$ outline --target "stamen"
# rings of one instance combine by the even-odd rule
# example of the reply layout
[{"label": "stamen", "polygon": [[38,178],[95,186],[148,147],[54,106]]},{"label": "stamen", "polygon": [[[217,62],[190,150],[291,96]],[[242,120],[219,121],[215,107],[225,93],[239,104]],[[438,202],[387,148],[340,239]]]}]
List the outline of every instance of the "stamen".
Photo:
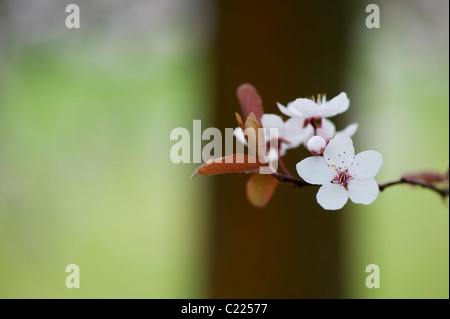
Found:
[{"label": "stamen", "polygon": [[[346,171],[340,171],[336,170],[337,176],[330,182],[343,186],[347,191],[348,189],[348,182],[352,180],[354,178],[348,173],[348,169],[344,170]],[[341,169],[340,167],[339,169]]]}]

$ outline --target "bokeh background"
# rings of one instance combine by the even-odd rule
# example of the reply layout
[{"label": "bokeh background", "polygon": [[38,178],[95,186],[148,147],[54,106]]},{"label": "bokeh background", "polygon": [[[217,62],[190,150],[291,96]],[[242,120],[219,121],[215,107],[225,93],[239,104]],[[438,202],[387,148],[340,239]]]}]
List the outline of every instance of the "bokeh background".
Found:
[{"label": "bokeh background", "polygon": [[[402,185],[385,190],[371,206],[349,204],[339,212],[324,212],[314,200],[315,189],[301,191],[281,184],[270,204],[263,210],[250,207],[245,198],[246,176],[199,177],[192,181],[188,180],[196,164],[173,164],[169,158],[171,130],[177,127],[192,128],[192,119],[202,119],[202,127],[235,127],[234,112],[240,111],[234,89],[243,82],[253,83],[261,93],[266,112],[277,112],[275,102],[287,103],[297,97],[326,92],[331,97],[344,90],[352,100],[349,111],[335,119],[339,129],[355,121],[361,124],[355,139],[356,150],[376,149],[383,154],[384,164],[377,178],[381,182],[397,179],[402,173],[431,169],[445,172],[449,165],[449,5],[446,0],[338,1],[192,0],[98,0],[94,1],[2,0],[0,10],[0,298],[449,298],[449,204],[430,191]],[[80,265],[81,289],[65,288],[65,266],[72,263]],[[71,2],[81,6],[81,29],[67,29],[65,8]],[[381,288],[367,290],[365,266],[374,263],[381,268]],[[366,29],[367,4],[378,3],[381,13],[381,29]],[[300,149],[288,152],[287,163],[291,168],[307,153]]]}]

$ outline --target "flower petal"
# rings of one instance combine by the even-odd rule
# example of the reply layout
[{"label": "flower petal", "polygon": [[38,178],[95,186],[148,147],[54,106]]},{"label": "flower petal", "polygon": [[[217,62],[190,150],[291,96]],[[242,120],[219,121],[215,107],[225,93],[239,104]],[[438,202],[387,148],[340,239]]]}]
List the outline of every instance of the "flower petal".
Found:
[{"label": "flower petal", "polygon": [[329,142],[325,150],[323,155],[327,162],[338,167],[349,167],[353,159],[354,155],[354,150],[353,143],[351,138],[345,135],[338,135]]},{"label": "flower petal", "polygon": [[287,108],[291,111],[300,115],[307,118],[314,117],[318,117],[322,116],[322,108],[318,106],[315,102],[309,99],[303,98],[297,98],[297,99],[289,103],[288,102]]},{"label": "flower petal", "polygon": [[355,203],[367,205],[371,204],[377,197],[379,192],[379,187],[374,178],[370,178],[368,179],[355,179],[351,180],[348,184],[348,194],[350,199]]},{"label": "flower petal", "polygon": [[284,125],[284,123],[281,117],[275,114],[263,114],[261,121],[262,127],[269,128],[277,128],[281,131],[283,129]]},{"label": "flower petal", "polygon": [[382,156],[378,151],[369,150],[360,153],[356,155],[353,164],[351,171],[352,176],[355,176],[360,179],[365,178],[373,178],[378,172],[382,165],[383,161]]},{"label": "flower petal", "polygon": [[321,128],[316,129],[316,135],[323,137],[324,139],[328,141],[334,137],[335,135],[336,130],[335,126],[331,121],[324,118],[322,120],[322,124]]},{"label": "flower petal", "polygon": [[346,111],[349,107],[350,102],[346,94],[347,93],[341,92],[340,94],[329,101],[325,103],[324,108],[326,113],[322,116],[327,117],[331,117],[342,113]]},{"label": "flower petal", "polygon": [[347,203],[348,199],[348,193],[343,186],[336,184],[329,183],[322,186],[317,193],[316,198],[318,202],[324,209],[329,210],[336,210],[340,209]]},{"label": "flower petal", "polygon": [[294,117],[289,119],[285,123],[284,130],[282,138],[290,143],[289,144],[283,143],[283,145],[286,145],[286,149],[294,148],[298,147],[302,143],[306,143],[308,138],[313,132],[313,127],[310,125],[304,128],[304,119],[299,117]]},{"label": "flower petal", "polygon": [[359,124],[357,123],[353,123],[349,125],[344,129],[340,131],[336,132],[336,135],[341,134],[348,135],[346,136],[352,137],[356,132],[359,126]]},{"label": "flower petal", "polygon": [[[290,149],[290,144],[282,143],[280,147],[280,150],[279,155],[282,157],[284,157],[286,153],[287,150]],[[269,153],[269,157],[270,159],[270,155]]]},{"label": "flower petal", "polygon": [[270,135],[270,129],[278,129],[278,133],[277,136],[278,138],[282,137],[284,129],[284,123],[280,116],[279,116],[275,114],[263,114],[262,118],[261,119],[261,124],[264,130],[265,136],[265,141],[269,141],[271,136]]},{"label": "flower petal", "polygon": [[281,113],[282,113],[287,116],[292,117],[301,117],[302,115],[297,112],[295,112],[291,109],[288,108],[277,102],[277,105]]},{"label": "flower petal", "polygon": [[334,177],[334,172],[330,168],[328,164],[322,156],[313,156],[304,159],[296,165],[297,172],[302,179],[311,184],[321,185],[330,183]]}]

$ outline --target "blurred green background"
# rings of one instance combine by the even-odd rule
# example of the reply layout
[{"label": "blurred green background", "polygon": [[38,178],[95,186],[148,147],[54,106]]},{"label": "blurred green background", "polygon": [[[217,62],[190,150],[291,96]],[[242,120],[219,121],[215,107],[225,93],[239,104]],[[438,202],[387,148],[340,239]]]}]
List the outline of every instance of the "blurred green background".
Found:
[{"label": "blurred green background", "polygon": [[[378,182],[390,181],[405,173],[432,170],[445,173],[449,165],[449,85],[448,34],[448,2],[438,1],[414,1],[409,5],[404,1],[384,1],[380,3],[381,17],[381,28],[375,31],[362,28],[354,30],[358,41],[349,57],[348,83],[351,88],[352,118],[360,123],[360,128],[355,138],[357,150],[375,149],[382,152],[384,163],[377,177]],[[385,190],[373,204],[367,207],[354,206],[349,213],[344,215],[344,246],[352,248],[344,250],[346,296],[362,298],[449,298],[449,213],[448,198],[444,202],[436,193],[403,185]],[[380,267],[381,289],[366,289],[363,278],[368,275],[359,271],[372,262]]]},{"label": "blurred green background", "polygon": [[[182,3],[166,5],[163,1],[139,2],[128,5],[104,2],[80,2],[82,29],[70,30],[65,27],[65,4],[54,1],[38,1],[30,6],[27,1],[19,3],[12,1],[3,7],[6,37],[2,51],[2,65],[0,95],[0,172],[1,176],[0,217],[0,297],[33,297],[172,298],[204,296],[206,232],[205,199],[200,196],[206,184],[192,186],[188,178],[194,167],[172,165],[169,156],[170,147],[169,134],[174,127],[190,127],[193,118],[206,108],[208,90],[206,81],[207,55],[202,49],[202,40],[190,44],[180,36],[191,19],[188,7],[176,8]],[[65,284],[65,266],[70,263],[79,264],[81,289],[66,289]],[[135,10],[162,11],[166,15],[146,23],[146,16],[137,17],[137,23],[128,28],[129,36],[120,29],[138,14]],[[119,21],[122,10],[127,21]],[[145,31],[153,25],[160,30]],[[59,17],[45,19],[46,14]],[[53,25],[59,34],[52,34]],[[173,22],[186,16],[185,21]]]},{"label": "blurred green background", "polygon": [[[212,179],[200,178],[191,183],[188,178],[196,165],[174,165],[169,158],[171,130],[176,127],[191,128],[193,119],[202,119],[203,128],[210,126],[215,110],[212,104],[214,67],[212,61],[215,25],[219,15],[214,1],[199,0],[143,1],[73,1],[81,6],[81,30],[65,28],[65,7],[70,1],[38,0],[31,4],[27,1],[2,1],[0,8],[0,298],[207,298],[214,281],[210,269],[215,249],[211,187]],[[355,139],[356,150],[376,149],[383,154],[384,164],[377,180],[381,182],[397,179],[403,173],[429,169],[448,170],[449,125],[448,2],[435,0],[429,2],[379,1],[381,12],[381,29],[365,28],[365,2],[355,5],[351,31],[346,40],[345,86],[336,90],[347,91],[352,104],[345,121],[361,123]],[[432,192],[402,185],[387,190],[370,206],[350,205],[340,213],[341,255],[340,298],[449,298],[449,205]],[[365,288],[365,266],[372,263],[380,265],[381,289]],[[81,289],[67,289],[65,267],[72,263],[79,264],[81,272]],[[230,117],[236,109],[235,105],[230,108]]]}]

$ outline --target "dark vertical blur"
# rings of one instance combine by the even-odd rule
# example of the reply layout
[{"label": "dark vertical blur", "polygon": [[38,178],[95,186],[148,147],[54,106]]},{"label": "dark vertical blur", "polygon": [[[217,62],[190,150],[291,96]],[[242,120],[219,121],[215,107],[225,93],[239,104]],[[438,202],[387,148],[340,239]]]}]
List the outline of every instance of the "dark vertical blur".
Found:
[{"label": "dark vertical blur", "polygon": [[[286,184],[279,185],[274,197],[265,209],[257,209],[250,206],[246,200],[245,187],[249,175],[216,176],[214,195],[214,242],[212,246],[213,269],[211,298],[334,298],[340,296],[340,261],[339,214],[321,210],[315,200],[316,188],[297,190]],[[234,111],[240,111],[235,92],[238,85],[245,82],[254,84],[262,96],[266,113],[278,113],[275,101],[285,104],[297,97],[326,92],[331,97],[344,90],[341,81],[350,13],[345,8],[346,1],[308,1],[288,0],[281,2],[254,0],[218,0],[218,20],[215,53],[215,80],[216,124],[218,128],[235,127]],[[296,176],[295,164],[307,154],[303,150],[289,150],[286,159],[287,165]]]}]

